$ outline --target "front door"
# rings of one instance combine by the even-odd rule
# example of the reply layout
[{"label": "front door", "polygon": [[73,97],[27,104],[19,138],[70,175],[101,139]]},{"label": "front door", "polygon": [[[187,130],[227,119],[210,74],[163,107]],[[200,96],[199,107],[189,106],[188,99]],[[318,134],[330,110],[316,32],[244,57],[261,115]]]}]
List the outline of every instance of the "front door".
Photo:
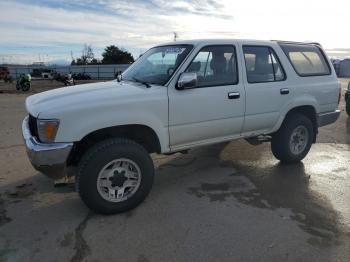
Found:
[{"label": "front door", "polygon": [[244,111],[245,95],[243,83],[239,78],[236,49],[234,45],[217,45],[213,46],[206,46],[200,49],[185,71],[197,73],[198,83],[196,87],[191,89],[179,90],[172,88],[169,89],[169,123],[170,145],[172,150],[175,150],[200,144],[204,144],[240,136],[244,118]]}]

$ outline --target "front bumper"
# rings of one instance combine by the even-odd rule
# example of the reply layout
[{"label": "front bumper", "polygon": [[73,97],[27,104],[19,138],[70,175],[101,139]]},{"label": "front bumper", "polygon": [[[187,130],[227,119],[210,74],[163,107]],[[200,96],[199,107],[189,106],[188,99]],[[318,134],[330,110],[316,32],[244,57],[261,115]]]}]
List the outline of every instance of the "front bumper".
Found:
[{"label": "front bumper", "polygon": [[340,110],[335,110],[334,112],[330,112],[318,114],[318,126],[321,127],[327,125],[328,125],[335,122],[338,118],[340,114]]},{"label": "front bumper", "polygon": [[49,177],[54,179],[59,178],[65,176],[66,161],[71,150],[73,146],[73,143],[40,143],[35,137],[31,135],[28,120],[28,116],[23,120],[22,127],[22,132],[27,153],[31,163],[35,169],[41,172]]}]

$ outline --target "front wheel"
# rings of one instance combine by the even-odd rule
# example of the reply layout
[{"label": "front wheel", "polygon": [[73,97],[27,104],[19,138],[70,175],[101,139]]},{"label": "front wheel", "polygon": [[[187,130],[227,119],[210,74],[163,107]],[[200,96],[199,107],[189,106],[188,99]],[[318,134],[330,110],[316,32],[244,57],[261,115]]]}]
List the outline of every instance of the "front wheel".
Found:
[{"label": "front wheel", "polygon": [[135,207],[143,201],[149,193],[153,183],[154,171],[153,162],[148,153],[142,146],[132,141],[125,139],[111,139],[100,142],[87,151],[79,163],[76,181],[77,190],[82,200],[89,208],[98,213],[107,214],[113,214],[126,211]]},{"label": "front wheel", "polygon": [[22,91],[26,92],[30,90],[31,85],[30,82],[26,82],[21,85]]},{"label": "front wheel", "polygon": [[313,140],[315,131],[312,124],[311,120],[307,117],[299,113],[295,113],[288,116],[277,133],[273,135],[271,143],[271,147],[273,155],[282,162],[287,163],[292,163],[301,161],[305,157],[309,151],[311,147]]}]

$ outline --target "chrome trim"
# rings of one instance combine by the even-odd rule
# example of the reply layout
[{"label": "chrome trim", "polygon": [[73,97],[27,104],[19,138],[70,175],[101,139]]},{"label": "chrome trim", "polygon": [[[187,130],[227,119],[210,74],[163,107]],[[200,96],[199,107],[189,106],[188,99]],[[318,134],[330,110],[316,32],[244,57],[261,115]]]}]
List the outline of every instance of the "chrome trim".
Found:
[{"label": "chrome trim", "polygon": [[35,137],[31,135],[28,122],[29,117],[27,116],[22,123],[22,133],[24,140],[28,157],[30,161],[34,168],[41,172],[50,177],[56,178],[64,176],[64,172],[66,167],[66,161],[71,150],[73,146],[73,143],[42,143],[38,141]]},{"label": "chrome trim", "polygon": [[340,110],[335,110],[334,112],[330,112],[318,114],[318,127],[322,127],[323,126],[328,125],[335,122],[338,118],[340,114]]},{"label": "chrome trim", "polygon": [[177,89],[180,90],[186,89],[189,88],[193,88],[197,86],[198,85],[198,81],[197,74],[195,73],[185,72],[181,74],[177,83]]}]

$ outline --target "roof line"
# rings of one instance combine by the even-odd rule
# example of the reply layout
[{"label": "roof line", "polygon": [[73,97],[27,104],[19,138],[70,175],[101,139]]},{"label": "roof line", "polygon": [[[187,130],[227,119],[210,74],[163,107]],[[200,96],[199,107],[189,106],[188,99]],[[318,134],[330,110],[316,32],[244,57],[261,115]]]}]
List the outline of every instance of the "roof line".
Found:
[{"label": "roof line", "polygon": [[308,45],[314,45],[321,46],[321,44],[317,42],[303,42],[291,41],[275,40],[270,40],[272,41],[283,44],[290,44],[305,45],[305,44]]}]

